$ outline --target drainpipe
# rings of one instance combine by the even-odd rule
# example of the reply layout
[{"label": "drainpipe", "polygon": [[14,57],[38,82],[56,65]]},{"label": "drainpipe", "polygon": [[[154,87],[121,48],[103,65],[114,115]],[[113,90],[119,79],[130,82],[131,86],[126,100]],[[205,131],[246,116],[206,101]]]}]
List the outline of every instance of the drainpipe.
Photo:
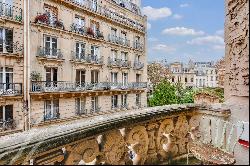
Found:
[{"label": "drainpipe", "polygon": [[24,82],[24,92],[23,90],[24,96],[24,101],[25,119],[26,123],[25,126],[25,130],[29,130],[30,128],[30,106],[30,97],[29,93],[30,89],[30,39],[29,41],[30,35],[30,18],[29,14],[30,12],[29,8],[30,4],[30,0],[25,0],[24,3],[24,13],[23,11],[24,19]]}]

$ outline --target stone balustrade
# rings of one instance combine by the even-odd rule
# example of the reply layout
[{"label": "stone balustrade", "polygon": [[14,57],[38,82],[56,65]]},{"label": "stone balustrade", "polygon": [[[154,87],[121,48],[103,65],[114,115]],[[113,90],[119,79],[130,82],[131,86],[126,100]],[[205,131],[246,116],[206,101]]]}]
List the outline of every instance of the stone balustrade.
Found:
[{"label": "stone balustrade", "polygon": [[[229,116],[228,111],[213,111],[208,107],[201,107],[201,105],[188,104],[186,105],[176,105],[148,108],[140,110],[118,112],[113,114],[92,117],[85,120],[77,120],[47,127],[35,128],[25,132],[1,137],[0,148],[0,164],[36,164],[40,165],[45,164],[77,164],[81,163],[108,164],[131,164],[127,146],[135,143],[139,143],[136,153],[141,156],[140,164],[158,164],[164,161],[168,161],[170,156],[173,160],[187,153],[188,135],[190,128],[200,126],[200,116],[205,115],[213,117],[225,118]],[[172,133],[174,136],[173,145],[168,152],[163,150],[162,145],[168,143],[168,139],[163,136],[163,133]]]}]

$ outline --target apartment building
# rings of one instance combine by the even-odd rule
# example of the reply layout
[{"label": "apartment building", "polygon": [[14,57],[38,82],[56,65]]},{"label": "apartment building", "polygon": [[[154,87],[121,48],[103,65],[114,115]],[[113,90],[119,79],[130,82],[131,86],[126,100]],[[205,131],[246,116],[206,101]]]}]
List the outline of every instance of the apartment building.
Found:
[{"label": "apartment building", "polygon": [[210,87],[218,87],[218,75],[216,67],[215,67],[213,62],[197,62],[189,61],[189,63],[188,64],[184,64],[179,62],[171,63],[169,66],[171,73],[171,82],[175,83],[179,82],[183,84],[184,87],[188,87],[193,88],[193,87],[197,88]]},{"label": "apartment building", "polygon": [[[107,114],[111,112],[126,110],[131,110],[147,106],[146,89],[147,85],[146,50],[146,17],[141,15],[140,6],[140,1],[134,0],[135,1],[125,0],[121,1],[115,0],[38,0],[3,0],[0,2],[13,10],[15,6],[20,8],[20,17],[14,15],[14,12],[10,20],[5,15],[1,15],[0,19],[3,45],[0,48],[5,51],[0,52],[1,64],[1,92],[2,90],[1,101],[0,119],[5,123],[7,114],[14,123],[22,130],[37,126],[60,122],[78,118],[84,118],[100,114]],[[7,44],[18,42],[18,46],[13,47],[13,52]],[[0,123],[0,130],[6,131],[6,125]],[[12,29],[13,39],[9,39]],[[2,12],[6,11],[6,7],[2,7]],[[14,96],[10,89],[15,92]],[[14,52],[18,50],[18,54]]]}]

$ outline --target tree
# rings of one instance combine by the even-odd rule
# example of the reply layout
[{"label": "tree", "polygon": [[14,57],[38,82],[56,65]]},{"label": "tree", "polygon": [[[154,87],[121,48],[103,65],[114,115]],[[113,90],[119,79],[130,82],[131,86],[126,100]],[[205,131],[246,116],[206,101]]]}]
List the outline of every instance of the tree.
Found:
[{"label": "tree", "polygon": [[155,85],[153,93],[149,98],[149,106],[153,107],[154,106],[159,106],[172,104],[176,104],[178,103],[178,99],[176,93],[176,89],[175,85],[171,84],[169,81],[165,80],[159,83],[160,84]]},{"label": "tree", "polygon": [[169,69],[160,63],[155,62],[148,65],[148,77],[152,84],[155,85],[159,83],[164,80],[168,79],[170,75],[170,73]]}]

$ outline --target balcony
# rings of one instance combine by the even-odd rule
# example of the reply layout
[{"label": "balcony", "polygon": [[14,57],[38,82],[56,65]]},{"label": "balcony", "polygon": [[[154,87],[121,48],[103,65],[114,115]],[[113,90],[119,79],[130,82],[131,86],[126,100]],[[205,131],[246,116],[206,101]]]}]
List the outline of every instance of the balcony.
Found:
[{"label": "balcony", "polygon": [[112,67],[127,68],[131,68],[131,62],[126,60],[119,59],[115,58],[117,59],[113,59],[109,57],[108,60],[108,64],[107,65],[108,67]]},{"label": "balcony", "polygon": [[[22,44],[18,42],[6,42],[8,39],[5,42],[1,43],[0,44],[0,54],[9,55],[15,55],[19,57],[21,57],[23,54],[23,44]],[[11,41],[13,40],[12,38]]]},{"label": "balcony", "polygon": [[101,107],[98,107],[90,109],[90,113],[93,113],[91,114],[96,113],[102,112],[101,111]]},{"label": "balcony", "polygon": [[1,19],[5,19],[12,20],[18,22],[22,22],[23,20],[22,13],[23,15],[22,11],[23,13],[22,9],[14,6],[10,5],[9,4],[0,2],[0,17]]},{"label": "balcony", "polygon": [[137,83],[112,83],[108,82],[96,83],[74,83],[59,81],[49,82],[43,81],[39,81],[41,82],[32,82],[32,85],[31,92],[80,92],[95,91],[99,91],[118,90],[137,90],[147,88],[147,83],[141,83],[143,82]]},{"label": "balcony", "polygon": [[5,121],[2,121],[0,118],[0,132],[4,131],[13,130],[16,128],[16,125],[14,120],[13,119],[9,119]]},{"label": "balcony", "polygon": [[137,70],[143,70],[144,66],[144,63],[136,61],[134,63],[134,69]]},{"label": "balcony", "polygon": [[37,58],[43,60],[41,59],[52,60],[63,60],[63,55],[61,50],[59,49],[51,48],[43,47],[39,47],[38,50],[38,54]]},{"label": "balcony", "polygon": [[0,96],[15,96],[22,95],[22,83],[0,83]]},{"label": "balcony", "polygon": [[133,43],[133,48],[137,50],[143,51],[144,47],[143,44],[137,41]]},{"label": "balcony", "polygon": [[[141,24],[138,22],[123,16],[117,12],[111,10],[106,7],[107,6],[103,7],[102,5],[98,4],[92,4],[94,3],[90,0],[85,0],[81,2],[80,2],[76,0],[62,0],[66,3],[75,6],[79,7],[81,9],[88,10],[86,11],[91,12],[99,15],[106,18],[111,19],[114,21],[118,22],[119,24],[127,26],[128,28],[132,28],[140,31],[145,32],[145,28],[143,24]],[[131,5],[131,9],[132,9],[136,11],[138,9],[133,9],[135,8],[134,5]]]},{"label": "balcony", "polygon": [[88,113],[88,110],[84,108],[78,108],[77,106],[76,111],[76,115],[80,116],[85,115],[89,114]]},{"label": "balcony", "polygon": [[64,30],[65,28],[63,23],[62,20],[60,20],[56,18],[51,18],[53,17],[49,14],[51,13],[47,13],[47,12],[42,14],[40,13],[39,12],[35,18],[35,19],[34,23],[39,24],[41,24],[55,28],[61,29]]},{"label": "balcony", "polygon": [[130,47],[130,40],[129,40],[126,38],[119,37],[115,35],[110,35],[109,33],[108,37],[108,41],[114,44],[116,44],[127,47]]},{"label": "balcony", "polygon": [[89,54],[86,58],[86,62],[94,65],[103,65],[104,63],[104,57],[102,57],[104,56],[100,57],[97,55],[93,55]]}]

